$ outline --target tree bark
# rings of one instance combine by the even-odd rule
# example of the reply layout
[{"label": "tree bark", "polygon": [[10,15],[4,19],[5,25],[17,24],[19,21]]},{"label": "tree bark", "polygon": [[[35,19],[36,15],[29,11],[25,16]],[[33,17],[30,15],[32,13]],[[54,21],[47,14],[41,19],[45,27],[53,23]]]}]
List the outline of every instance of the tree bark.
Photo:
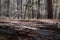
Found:
[{"label": "tree bark", "polygon": [[11,19],[12,18],[17,18],[17,14],[18,16],[17,11],[17,0],[10,0],[10,6],[9,4],[10,8],[9,9]]},{"label": "tree bark", "polygon": [[53,17],[53,13],[52,4],[52,0],[47,0],[47,9],[48,19],[52,19]]},{"label": "tree bark", "polygon": [[1,5],[1,10],[0,8],[1,12],[1,15],[5,17],[9,17],[9,13],[8,15],[9,9],[9,0],[2,0],[0,1]]},{"label": "tree bark", "polygon": [[38,10],[37,19],[41,18],[40,17],[40,0],[38,0]]},{"label": "tree bark", "polygon": [[0,17],[1,15],[1,0],[0,1]]}]

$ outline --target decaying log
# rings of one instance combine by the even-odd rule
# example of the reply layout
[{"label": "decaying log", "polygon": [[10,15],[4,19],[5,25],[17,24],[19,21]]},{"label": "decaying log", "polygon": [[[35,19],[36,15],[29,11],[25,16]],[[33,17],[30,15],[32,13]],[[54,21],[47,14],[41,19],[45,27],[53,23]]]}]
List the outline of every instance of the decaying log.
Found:
[{"label": "decaying log", "polygon": [[[55,35],[56,30],[58,33],[58,30],[60,34],[60,28],[58,28],[58,23],[56,21],[47,19],[42,19],[34,20],[36,19],[29,20],[31,19],[27,20],[17,20],[19,19],[15,20],[11,19],[7,19],[3,20],[5,19],[0,19],[0,27],[6,28],[10,28],[16,31],[17,31],[18,35],[19,36],[23,38],[24,37],[25,38],[30,38],[32,40],[31,38],[33,38],[33,40],[36,39],[34,38],[39,36],[43,38],[44,35],[44,37],[47,36],[51,37],[49,36],[53,37],[53,35]],[[28,40],[29,39],[27,39],[27,40]]]}]

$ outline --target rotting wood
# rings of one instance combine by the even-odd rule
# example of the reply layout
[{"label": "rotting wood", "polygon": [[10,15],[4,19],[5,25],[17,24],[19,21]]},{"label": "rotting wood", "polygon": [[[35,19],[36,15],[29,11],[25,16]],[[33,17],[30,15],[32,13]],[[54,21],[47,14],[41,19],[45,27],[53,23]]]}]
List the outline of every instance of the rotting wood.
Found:
[{"label": "rotting wood", "polygon": [[[0,26],[1,26],[5,28],[7,27],[17,31],[19,34],[20,37],[25,38],[26,40],[28,40],[29,37],[31,40],[33,39],[34,40],[35,37],[39,36],[39,35],[43,36],[41,33],[41,32],[44,34],[46,32],[47,33],[46,35],[43,35],[46,36],[46,35],[48,36],[50,36],[50,34],[47,32],[54,33],[54,31],[57,31],[55,30],[55,24],[57,29],[57,30],[59,29],[60,30],[60,28],[58,28],[58,26],[57,26],[57,22],[54,22],[53,20],[50,20],[50,21],[53,21],[53,23],[52,22],[49,23],[50,22],[40,21],[40,19],[39,20],[34,20],[32,19],[32,20],[19,20],[17,19],[17,20],[13,20],[13,19],[9,20],[6,19],[4,21],[0,21]],[[0,20],[3,20],[3,19],[0,19]],[[49,19],[46,19],[46,20],[49,20]],[[53,31],[52,28],[53,28]],[[34,38],[31,37],[34,37]],[[50,25],[52,25],[50,26]],[[45,30],[47,30],[45,31]],[[49,30],[51,30],[49,31]],[[41,19],[42,20],[42,19]],[[44,20],[44,19],[43,19]],[[7,20],[7,21],[6,20]],[[5,26],[5,27],[4,27]],[[47,35],[48,34],[48,35]],[[51,35],[52,35],[52,34]],[[32,39],[31,38],[32,38]]]}]

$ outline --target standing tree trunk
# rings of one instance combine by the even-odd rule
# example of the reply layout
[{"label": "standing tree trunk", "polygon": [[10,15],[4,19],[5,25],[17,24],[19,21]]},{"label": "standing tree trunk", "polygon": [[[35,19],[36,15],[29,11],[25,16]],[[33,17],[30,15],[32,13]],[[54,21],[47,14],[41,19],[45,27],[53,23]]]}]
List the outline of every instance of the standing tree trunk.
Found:
[{"label": "standing tree trunk", "polygon": [[33,0],[30,0],[29,7],[29,19],[32,19],[32,15],[33,5],[32,1],[33,3]]},{"label": "standing tree trunk", "polygon": [[17,11],[18,15],[18,19],[22,19],[22,0],[17,0],[17,9],[18,13]]},{"label": "standing tree trunk", "polygon": [[1,15],[1,0],[0,1],[0,17]]},{"label": "standing tree trunk", "polygon": [[53,14],[52,5],[52,0],[47,0],[47,7],[48,19],[52,19],[53,18]]},{"label": "standing tree trunk", "polygon": [[38,10],[37,19],[41,18],[40,17],[40,0],[38,0]]},{"label": "standing tree trunk", "polygon": [[29,4],[30,0],[26,0],[27,4],[25,6],[25,19],[28,19],[29,17]]},{"label": "standing tree trunk", "polygon": [[9,9],[9,0],[2,0],[0,1],[1,5],[1,10],[0,8],[1,12],[1,15],[4,17],[9,17],[9,13],[8,15]]},{"label": "standing tree trunk", "polygon": [[10,5],[8,6],[10,6],[9,10],[10,14],[9,12],[11,18],[15,19],[15,17],[16,19],[18,14],[17,13],[17,0],[10,0]]}]

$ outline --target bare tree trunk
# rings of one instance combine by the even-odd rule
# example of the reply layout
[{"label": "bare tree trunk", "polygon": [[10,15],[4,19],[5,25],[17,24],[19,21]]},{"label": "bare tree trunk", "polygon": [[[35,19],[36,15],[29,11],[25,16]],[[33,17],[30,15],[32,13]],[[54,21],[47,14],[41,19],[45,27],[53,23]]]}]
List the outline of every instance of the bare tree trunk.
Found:
[{"label": "bare tree trunk", "polygon": [[2,0],[0,1],[1,3],[1,15],[4,17],[9,17],[9,13],[8,15],[9,9],[8,11],[9,7],[8,8],[9,4],[9,0]]},{"label": "bare tree trunk", "polygon": [[18,13],[17,11],[18,15],[18,19],[22,19],[22,0],[17,0],[17,7]]},{"label": "bare tree trunk", "polygon": [[29,5],[29,19],[32,19],[32,8],[33,4],[32,6],[32,0],[30,0]]},{"label": "bare tree trunk", "polygon": [[0,17],[1,15],[1,0],[0,1]]},{"label": "bare tree trunk", "polygon": [[38,0],[38,12],[37,17],[39,20],[40,16],[40,0]]},{"label": "bare tree trunk", "polygon": [[33,3],[33,18],[36,19],[37,19],[38,9],[38,0],[34,0]]},{"label": "bare tree trunk", "polygon": [[10,0],[10,6],[9,10],[10,14],[9,12],[11,18],[17,18],[18,13],[17,12],[17,0]]},{"label": "bare tree trunk", "polygon": [[52,0],[47,0],[47,7],[48,19],[52,19],[53,18],[53,14],[52,5]]},{"label": "bare tree trunk", "polygon": [[29,4],[30,0],[26,0],[27,3],[25,7],[25,19],[29,19]]}]

